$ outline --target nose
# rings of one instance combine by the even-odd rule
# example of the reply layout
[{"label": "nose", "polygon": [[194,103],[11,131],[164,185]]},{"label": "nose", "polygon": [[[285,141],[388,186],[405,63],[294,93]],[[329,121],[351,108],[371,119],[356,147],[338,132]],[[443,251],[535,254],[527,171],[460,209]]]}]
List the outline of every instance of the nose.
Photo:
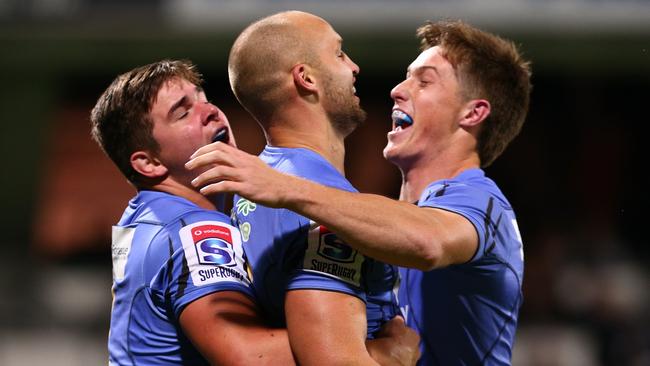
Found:
[{"label": "nose", "polygon": [[396,102],[403,101],[407,100],[407,94],[405,91],[404,85],[406,81],[407,80],[405,80],[395,86],[391,91],[390,95],[392,99]]},{"label": "nose", "polygon": [[203,124],[206,125],[211,122],[214,121],[219,121],[221,118],[222,111],[216,106],[210,102],[206,102],[204,105],[204,118],[202,118]]},{"label": "nose", "polygon": [[358,75],[360,71],[360,69],[358,65],[351,60],[353,59],[348,58],[349,65],[352,70],[354,76]]}]

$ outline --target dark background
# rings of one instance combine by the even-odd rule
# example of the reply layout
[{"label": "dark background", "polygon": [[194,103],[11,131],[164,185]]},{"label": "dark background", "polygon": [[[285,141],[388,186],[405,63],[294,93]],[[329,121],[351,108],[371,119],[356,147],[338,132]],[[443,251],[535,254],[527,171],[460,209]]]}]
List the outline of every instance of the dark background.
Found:
[{"label": "dark background", "polygon": [[649,254],[644,209],[649,203],[645,142],[650,82],[650,3],[646,1],[485,1],[335,1],[331,2],[249,1],[0,1],[0,136],[2,149],[0,267],[0,365],[76,365],[105,364],[111,294],[110,225],[116,221],[134,191],[89,138],[88,114],[97,98],[119,72],[165,58],[187,58],[196,63],[205,76],[207,96],[228,115],[241,148],[255,154],[263,148],[263,136],[254,121],[239,107],[228,86],[226,68],[228,50],[239,31],[258,17],[289,8],[310,10],[330,21],[344,39],[344,49],[361,68],[356,90],[370,118],[347,140],[347,176],[359,190],[398,197],[400,173],[380,156],[390,127],[390,89],[404,78],[406,68],[418,53],[414,30],[427,19],[459,18],[514,40],[532,63],[534,87],[529,115],[521,134],[486,172],[498,183],[517,211],[526,260],[524,295],[513,363],[517,365],[650,365]]}]

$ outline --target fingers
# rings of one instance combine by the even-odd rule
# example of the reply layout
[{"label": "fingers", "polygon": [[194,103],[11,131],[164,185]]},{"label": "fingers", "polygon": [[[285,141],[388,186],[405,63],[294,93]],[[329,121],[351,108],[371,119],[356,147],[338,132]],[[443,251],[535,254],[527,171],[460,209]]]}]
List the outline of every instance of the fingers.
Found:
[{"label": "fingers", "polygon": [[238,150],[228,145],[221,142],[217,142],[202,147],[192,154],[189,161],[185,165],[186,169],[191,170],[210,165],[232,165],[232,155]]},{"label": "fingers", "polygon": [[191,159],[203,154],[217,150],[226,152],[241,151],[236,148],[220,141],[217,141],[204,146],[195,151],[190,158]]},{"label": "fingers", "polygon": [[202,173],[198,176],[192,180],[191,184],[195,187],[201,187],[210,184],[212,184],[223,181],[230,181],[237,180],[235,175],[236,171],[232,168],[227,166],[219,165],[211,168]]},{"label": "fingers", "polygon": [[220,181],[216,183],[210,184],[205,186],[200,189],[200,193],[207,196],[214,194],[223,193],[235,193],[237,192],[235,183],[230,181]]},{"label": "fingers", "polygon": [[211,143],[200,148],[193,153],[190,157],[190,159],[192,159],[200,155],[206,154],[207,153],[213,151],[219,147],[219,145],[227,145],[219,141],[217,142]]}]

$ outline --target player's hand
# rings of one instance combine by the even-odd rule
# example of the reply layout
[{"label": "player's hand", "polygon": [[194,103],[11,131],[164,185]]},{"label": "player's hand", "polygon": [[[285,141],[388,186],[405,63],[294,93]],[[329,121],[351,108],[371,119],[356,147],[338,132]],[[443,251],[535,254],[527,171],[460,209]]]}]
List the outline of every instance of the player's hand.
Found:
[{"label": "player's hand", "polygon": [[374,359],[382,365],[389,365],[410,366],[415,365],[420,356],[419,344],[420,338],[417,332],[407,326],[401,316],[397,316],[384,324],[377,335],[376,339],[367,342],[368,349]]},{"label": "player's hand", "polygon": [[228,192],[238,194],[252,201],[271,207],[277,207],[283,201],[283,197],[288,194],[291,186],[291,180],[297,178],[283,174],[271,168],[256,156],[252,155],[221,142],[215,142],[201,148],[194,153],[185,167],[190,170],[204,171],[191,182],[196,187],[200,187],[200,192],[205,195]]}]

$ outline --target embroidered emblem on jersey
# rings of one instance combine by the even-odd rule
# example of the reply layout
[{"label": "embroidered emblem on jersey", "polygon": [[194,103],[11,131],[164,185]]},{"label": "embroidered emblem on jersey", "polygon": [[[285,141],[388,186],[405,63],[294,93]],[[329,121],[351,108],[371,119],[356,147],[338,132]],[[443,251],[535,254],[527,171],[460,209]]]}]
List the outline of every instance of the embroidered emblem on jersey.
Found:
[{"label": "embroidered emblem on jersey", "polygon": [[242,214],[243,216],[247,216],[252,212],[256,210],[256,204],[246,199],[242,198],[241,198],[237,201],[236,206],[237,212],[238,214]]},{"label": "embroidered emblem on jersey", "polygon": [[360,286],[361,267],[365,257],[350,247],[333,233],[323,226],[310,221],[310,229],[308,237],[308,243],[303,264],[303,268],[310,271],[319,272],[329,276],[334,277],[356,286]]},{"label": "embroidered emblem on jersey", "polygon": [[135,232],[135,228],[114,226],[112,228],[112,242],[111,249],[112,251],[113,279],[119,281],[123,279],[129,253],[131,248],[132,242]]},{"label": "embroidered emblem on jersey", "polygon": [[242,236],[242,240],[245,242],[248,242],[250,236],[251,230],[251,224],[248,222],[244,222],[239,225],[239,228]]},{"label": "embroidered emblem on jersey", "polygon": [[243,258],[243,251],[238,229],[225,223],[214,221],[202,221],[183,227],[179,233],[182,242],[185,255],[194,285],[198,286],[226,281],[237,282],[249,285]]}]

